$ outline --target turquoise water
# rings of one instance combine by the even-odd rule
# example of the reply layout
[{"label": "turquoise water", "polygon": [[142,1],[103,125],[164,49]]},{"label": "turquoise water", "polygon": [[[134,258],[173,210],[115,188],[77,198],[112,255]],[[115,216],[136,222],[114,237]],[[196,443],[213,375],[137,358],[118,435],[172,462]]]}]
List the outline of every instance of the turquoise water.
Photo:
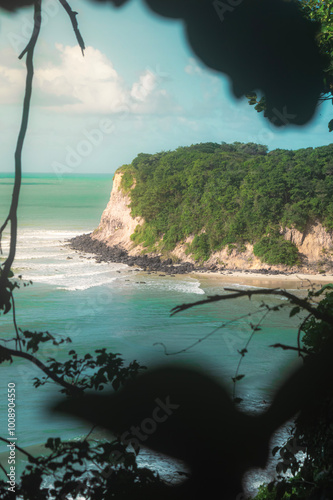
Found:
[{"label": "turquoise water", "polygon": [[[127,362],[136,359],[149,367],[174,360],[201,366],[211,373],[224,380],[228,388],[232,390],[231,378],[234,374],[239,360],[238,350],[243,348],[251,332],[249,322],[255,323],[261,316],[257,312],[263,298],[246,299],[201,307],[170,317],[171,308],[181,303],[194,301],[223,291],[223,283],[204,281],[192,276],[163,277],[137,272],[121,264],[95,263],[94,259],[87,259],[65,246],[66,239],[96,228],[110,196],[112,177],[90,176],[59,179],[32,175],[23,180],[19,217],[20,225],[16,260],[14,266],[16,275],[22,274],[24,279],[33,281],[33,285],[16,291],[17,319],[20,328],[36,331],[47,330],[52,333],[72,337],[73,344],[58,347],[43,347],[38,355],[44,361],[50,356],[64,361],[70,348],[85,354],[103,346],[122,355]],[[65,419],[47,413],[47,408],[59,395],[59,389],[50,383],[37,389],[32,386],[33,378],[42,375],[38,369],[24,360],[15,360],[13,364],[5,363],[1,364],[0,435],[6,437],[6,416],[5,395],[8,382],[15,382],[17,389],[17,444],[34,450],[50,437],[76,438],[87,433],[89,428],[74,419]],[[269,345],[279,342],[295,345],[299,318],[288,319],[288,310],[265,320],[262,330],[255,335],[241,369],[246,376],[239,385],[239,395],[244,398],[243,409],[254,410],[264,408],[285,373],[291,361],[296,359],[295,353],[272,350]],[[0,221],[5,219],[11,197],[12,179],[3,175],[0,179]],[[170,352],[182,350],[224,323],[235,320],[203,342],[183,354],[166,357],[162,345],[153,345],[163,342]],[[1,339],[13,338],[11,316],[0,317]],[[167,464],[161,465],[156,457],[150,459],[154,467],[167,468]],[[265,301],[270,304],[280,304],[282,299],[271,297]],[[8,232],[3,239],[4,254],[8,249]],[[251,312],[256,314],[250,318],[235,319]],[[5,459],[4,447],[0,445],[0,459]],[[149,454],[143,459],[149,461]]]},{"label": "turquoise water", "polygon": [[[112,182],[112,176],[99,175],[101,176],[65,177],[59,180],[55,177],[42,175],[37,176],[30,174],[23,177],[19,211],[19,223],[21,228],[63,229],[78,231],[94,228],[98,224],[101,213],[109,199]],[[11,187],[13,183],[13,179],[3,174],[0,178],[0,213],[2,221],[6,214],[8,205],[11,199]]]}]

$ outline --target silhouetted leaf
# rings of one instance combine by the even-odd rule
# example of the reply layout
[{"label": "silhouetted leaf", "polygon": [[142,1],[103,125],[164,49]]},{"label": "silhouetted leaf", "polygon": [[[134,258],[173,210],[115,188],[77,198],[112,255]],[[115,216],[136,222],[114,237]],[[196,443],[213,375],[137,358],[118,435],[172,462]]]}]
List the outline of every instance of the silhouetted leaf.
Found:
[{"label": "silhouetted leaf", "polygon": [[300,312],[300,308],[299,306],[295,306],[290,312],[289,316],[292,317]]}]

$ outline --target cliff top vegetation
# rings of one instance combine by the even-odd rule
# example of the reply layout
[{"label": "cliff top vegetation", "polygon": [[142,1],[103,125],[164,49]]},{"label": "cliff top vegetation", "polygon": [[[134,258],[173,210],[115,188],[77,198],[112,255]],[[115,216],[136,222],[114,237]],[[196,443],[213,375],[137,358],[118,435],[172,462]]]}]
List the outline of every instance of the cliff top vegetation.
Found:
[{"label": "cliff top vegetation", "polygon": [[[254,250],[262,260],[272,264],[297,264],[297,248],[289,242],[285,242],[280,234],[281,227],[294,227],[302,232],[309,223],[320,221],[327,230],[333,230],[333,144],[321,147],[292,150],[277,149],[269,152],[267,147],[260,144],[236,142],[232,144],[203,143],[155,154],[139,154],[130,165],[125,165],[116,171],[123,174],[121,188],[131,196],[131,215],[144,217],[145,223],[138,227],[132,237],[134,243],[141,244],[149,251],[172,251],[177,243],[183,241],[190,235],[194,235],[194,239],[188,250],[196,260],[205,260],[214,252],[228,245],[243,245],[246,241],[255,244]],[[268,262],[267,247],[280,247],[279,256]]]}]

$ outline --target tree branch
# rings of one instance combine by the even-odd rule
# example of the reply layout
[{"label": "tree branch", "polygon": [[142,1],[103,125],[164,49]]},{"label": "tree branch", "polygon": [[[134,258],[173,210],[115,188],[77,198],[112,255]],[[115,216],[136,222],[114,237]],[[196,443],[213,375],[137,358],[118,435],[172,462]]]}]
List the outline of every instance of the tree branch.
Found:
[{"label": "tree branch", "polygon": [[256,311],[252,313],[248,313],[231,320],[229,320],[223,323],[204,336],[194,342],[185,348],[182,349],[178,351],[173,352],[169,352],[168,353],[167,348],[163,342],[157,342],[153,344],[153,346],[160,345],[162,346],[164,350],[164,354],[167,356],[171,356],[180,354],[185,353],[197,345],[201,343],[211,336],[215,334],[217,331],[222,329],[229,325],[238,321],[242,319],[247,318],[255,314],[262,313],[262,311]]},{"label": "tree branch", "polygon": [[303,358],[302,354],[300,353],[304,352],[306,355],[308,352],[308,351],[301,348],[301,333],[306,322],[310,319],[311,315],[311,312],[310,314],[306,316],[306,317],[302,322],[298,329],[297,339],[297,343],[299,354],[299,356]]},{"label": "tree branch", "polygon": [[73,29],[82,52],[83,57],[84,56],[85,44],[81,34],[78,27],[78,23],[76,17],[78,14],[77,12],[73,11],[69,4],[68,4],[67,0],[59,0],[62,5],[68,14],[72,24]]},{"label": "tree branch", "polygon": [[311,313],[316,318],[329,323],[333,323],[333,317],[329,314],[322,312],[310,305],[308,301],[300,298],[290,293],[285,290],[277,289],[244,290],[236,290],[229,288],[225,288],[225,290],[235,292],[230,294],[210,296],[207,299],[188,304],[184,304],[177,306],[171,310],[171,316],[180,312],[199,305],[208,304],[214,302],[247,296],[250,298],[254,295],[279,295],[288,298],[291,303],[295,304]]},{"label": "tree branch", "polygon": [[[251,324],[252,330],[252,332],[243,349],[243,352],[247,351],[247,349],[255,333],[255,332],[260,330],[259,326],[265,319],[271,310],[267,309],[255,326]],[[236,395],[236,386],[237,378],[239,374],[240,367],[242,363],[244,355],[240,353],[240,357],[239,362],[237,366],[235,374],[233,378],[234,385],[233,386],[233,398],[235,401]]]},{"label": "tree branch", "polygon": [[41,0],[36,0],[34,6],[34,29],[30,41],[25,49],[19,57],[22,58],[25,53],[27,53],[26,63],[27,71],[26,83],[22,117],[20,130],[18,136],[15,154],[15,178],[11,205],[8,217],[0,230],[0,239],[3,232],[9,221],[11,226],[10,237],[10,247],[9,254],[3,265],[3,269],[0,278],[0,291],[3,287],[9,275],[10,269],[15,258],[17,237],[17,213],[22,175],[22,152],[28,124],[32,91],[32,84],[34,72],[33,63],[33,57],[36,44],[39,35],[42,17],[41,16]]},{"label": "tree branch", "polygon": [[80,394],[84,391],[74,385],[70,384],[63,379],[59,377],[50,370],[46,365],[29,353],[15,350],[2,346],[0,346],[0,352],[10,357],[18,357],[26,359],[33,363],[44,372],[47,376],[60,385],[70,391],[74,395]]},{"label": "tree branch", "polygon": [[284,344],[278,343],[276,344],[268,346],[270,347],[277,348],[281,348],[284,350],[293,350],[304,353],[305,354],[309,354],[309,352],[307,349],[299,347],[295,347],[286,345]]}]

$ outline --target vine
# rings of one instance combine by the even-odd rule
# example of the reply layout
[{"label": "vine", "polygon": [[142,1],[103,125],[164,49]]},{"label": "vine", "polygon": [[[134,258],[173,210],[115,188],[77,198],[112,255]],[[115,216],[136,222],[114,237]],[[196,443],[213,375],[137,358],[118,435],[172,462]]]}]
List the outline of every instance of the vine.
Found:
[{"label": "vine", "polygon": [[[21,358],[35,365],[44,373],[43,378],[34,378],[34,386],[38,388],[51,380],[61,387],[61,391],[71,398],[83,394],[86,389],[103,390],[106,386],[117,390],[145,368],[135,361],[126,366],[118,354],[109,353],[104,349],[97,349],[94,356],[89,353],[80,358],[74,350],[69,351],[69,359],[61,363],[50,357],[44,364],[35,354],[41,345],[50,342],[56,347],[72,341],[69,337],[58,339],[48,332],[33,332],[18,328],[13,290],[20,287],[21,275],[17,281],[11,269],[16,252],[18,224],[17,215],[22,177],[22,153],[28,125],[34,72],[33,58],[42,23],[42,0],[34,0],[34,25],[30,41],[20,55],[21,60],[25,55],[27,72],[22,117],[15,153],[15,176],[11,203],[8,215],[0,229],[0,250],[2,254],[1,239],[6,228],[10,223],[10,243],[9,254],[0,267],[0,311],[6,314],[12,311],[15,336],[11,339],[0,339],[0,364],[7,361],[13,363],[14,358]],[[134,454],[127,451],[118,438],[110,443],[102,439],[96,444],[90,437],[95,425],[83,440],[65,442],[58,438],[49,438],[44,447],[50,451],[49,455],[36,457],[17,445],[16,449],[26,456],[29,462],[20,479],[15,485],[15,494],[17,498],[41,500],[53,498],[64,498],[68,495],[84,494],[87,498],[96,499],[104,498],[110,491],[118,493],[118,498],[122,498],[124,478],[128,481],[128,490],[138,485],[153,485],[159,481],[153,472],[145,468],[138,468]],[[78,27],[77,12],[73,11],[66,0],[59,0],[69,17],[78,43],[84,56],[85,44]],[[12,499],[12,491],[7,490],[8,473],[1,463],[0,468],[7,480],[0,482],[0,500]],[[45,478],[53,478],[53,484],[45,486]],[[96,464],[96,470],[88,473],[91,463]],[[3,345],[15,341],[15,349]],[[0,436],[0,441],[11,444],[6,438]],[[31,282],[22,282],[24,287],[33,283]]]}]

